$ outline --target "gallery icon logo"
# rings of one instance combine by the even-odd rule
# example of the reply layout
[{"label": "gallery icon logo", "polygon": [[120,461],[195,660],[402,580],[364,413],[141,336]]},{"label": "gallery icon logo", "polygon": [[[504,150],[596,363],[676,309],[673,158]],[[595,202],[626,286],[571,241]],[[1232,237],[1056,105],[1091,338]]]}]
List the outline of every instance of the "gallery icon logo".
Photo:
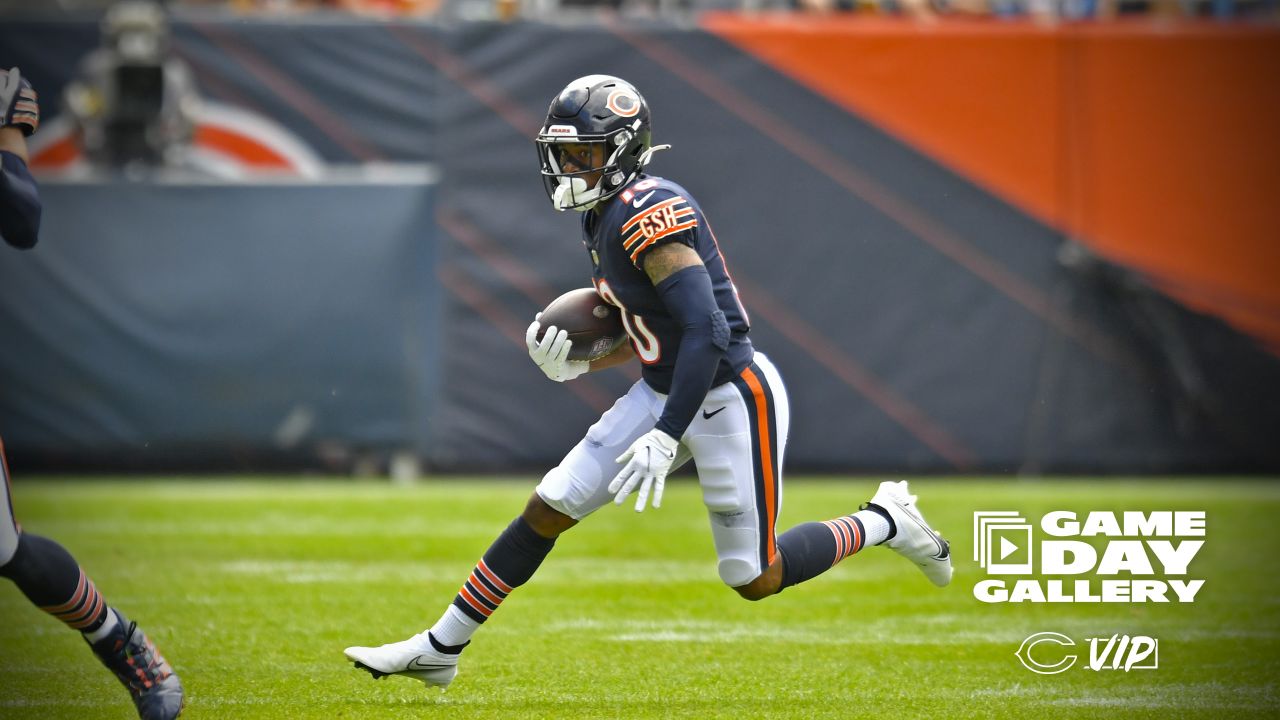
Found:
[{"label": "gallery icon logo", "polygon": [[1057,632],[1047,631],[1033,634],[1025,639],[1015,654],[1023,665],[1028,669],[1039,674],[1048,675],[1057,674],[1068,670],[1075,664],[1077,656],[1073,654],[1060,657],[1055,661],[1045,662],[1052,659],[1052,653],[1050,648],[1035,649],[1041,645],[1054,645],[1062,647],[1075,647],[1075,642],[1067,636]]},{"label": "gallery icon logo", "polygon": [[974,515],[974,560],[991,575],[1023,575],[1032,573],[1033,557],[1032,525],[1015,511],[976,511]]},{"label": "gallery icon logo", "polygon": [[973,585],[974,598],[987,603],[1099,603],[1192,602],[1206,581],[1187,577],[1189,565],[1204,545],[1205,511],[1091,511],[1083,515],[1075,510],[1053,510],[1030,522],[1014,510],[989,510],[973,512],[973,559],[988,575]]}]

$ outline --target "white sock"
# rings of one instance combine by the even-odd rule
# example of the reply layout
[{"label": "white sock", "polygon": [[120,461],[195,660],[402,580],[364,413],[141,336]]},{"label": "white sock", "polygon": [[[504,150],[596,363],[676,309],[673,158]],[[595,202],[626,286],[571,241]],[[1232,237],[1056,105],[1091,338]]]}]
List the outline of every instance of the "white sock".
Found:
[{"label": "white sock", "polygon": [[852,516],[862,523],[866,536],[863,547],[881,544],[889,537],[890,525],[882,514],[873,510],[867,509],[855,512]]},{"label": "white sock", "polygon": [[90,643],[95,643],[108,636],[118,624],[116,613],[108,607],[105,620],[101,626],[96,630],[90,633],[83,633]]},{"label": "white sock", "polygon": [[430,630],[431,635],[438,642],[444,645],[451,646],[461,645],[469,641],[480,625],[451,604],[442,616]]}]

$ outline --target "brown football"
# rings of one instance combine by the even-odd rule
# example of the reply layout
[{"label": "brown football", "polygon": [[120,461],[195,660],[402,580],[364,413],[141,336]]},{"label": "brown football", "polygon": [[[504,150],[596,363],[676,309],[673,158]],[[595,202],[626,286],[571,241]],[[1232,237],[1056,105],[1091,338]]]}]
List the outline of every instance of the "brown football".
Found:
[{"label": "brown football", "polygon": [[542,327],[538,340],[549,325],[568,331],[568,337],[573,342],[567,359],[574,360],[594,360],[607,356],[619,348],[627,339],[619,309],[606,303],[593,288],[582,288],[567,292],[554,300],[543,310],[539,320]]}]

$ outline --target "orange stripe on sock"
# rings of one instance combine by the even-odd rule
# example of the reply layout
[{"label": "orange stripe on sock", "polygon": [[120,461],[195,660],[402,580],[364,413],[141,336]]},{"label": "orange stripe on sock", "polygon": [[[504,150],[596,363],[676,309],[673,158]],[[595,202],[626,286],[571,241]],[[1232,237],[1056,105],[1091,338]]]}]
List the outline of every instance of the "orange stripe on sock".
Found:
[{"label": "orange stripe on sock", "polygon": [[823,521],[823,524],[828,526],[832,532],[836,542],[836,552],[831,566],[833,566],[845,557],[847,546],[844,534],[840,529],[836,523],[829,521]]},{"label": "orange stripe on sock", "polygon": [[488,568],[483,559],[481,559],[476,567],[484,574],[484,576],[488,579],[501,591],[508,594],[514,589],[505,583],[495,574]]},{"label": "orange stripe on sock", "polygon": [[496,605],[502,603],[502,598],[498,597],[487,589],[477,573],[473,571],[471,585],[482,595]]},{"label": "orange stripe on sock", "polygon": [[459,593],[469,605],[486,617],[490,616],[492,612],[489,608],[475,598],[464,585],[459,591]]},{"label": "orange stripe on sock", "polygon": [[850,529],[855,538],[855,546],[853,552],[858,552],[864,545],[864,538],[862,534],[859,530],[858,523],[851,520],[849,520]]},{"label": "orange stripe on sock", "polygon": [[752,391],[755,399],[759,441],[760,465],[763,470],[764,488],[767,528],[761,528],[767,533],[767,558],[770,565],[774,562],[776,554],[776,540],[774,531],[777,509],[776,484],[772,453],[772,438],[769,425],[768,400],[760,380],[748,366],[741,375]]},{"label": "orange stripe on sock", "polygon": [[854,526],[847,519],[842,517],[837,521],[845,528],[849,541],[849,545],[846,557],[859,551],[861,547],[859,540],[859,536]]},{"label": "orange stripe on sock", "polygon": [[861,545],[860,536],[854,524],[845,518],[841,518],[840,522],[846,529],[849,535],[850,540],[848,556],[854,554],[861,549]]},{"label": "orange stripe on sock", "polygon": [[87,612],[78,618],[64,620],[66,624],[75,629],[82,629],[92,624],[101,612],[104,604],[102,597],[95,589]]},{"label": "orange stripe on sock", "polygon": [[69,601],[63,604],[55,606],[45,606],[40,608],[45,612],[55,615],[64,614],[75,609],[83,603],[89,581],[81,568],[77,587]]}]

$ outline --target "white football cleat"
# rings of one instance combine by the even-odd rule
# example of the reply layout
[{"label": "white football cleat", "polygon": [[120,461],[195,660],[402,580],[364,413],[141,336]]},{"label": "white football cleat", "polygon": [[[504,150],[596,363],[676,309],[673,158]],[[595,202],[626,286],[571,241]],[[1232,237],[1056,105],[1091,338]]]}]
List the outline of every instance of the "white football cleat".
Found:
[{"label": "white football cleat", "polygon": [[447,688],[457,674],[457,665],[459,654],[442,653],[434,649],[426,631],[407,640],[383,645],[375,648],[365,647],[349,647],[344,650],[346,657],[353,661],[357,668],[367,670],[376,680],[388,675],[400,675],[418,680],[428,685]]},{"label": "white football cleat", "polygon": [[946,586],[951,580],[953,571],[949,549],[949,543],[931,528],[915,506],[918,497],[910,494],[906,481],[885,481],[880,484],[879,489],[869,503],[879,506],[891,515],[896,529],[895,535],[884,543],[889,547],[917,565],[931,582],[940,587]]}]

